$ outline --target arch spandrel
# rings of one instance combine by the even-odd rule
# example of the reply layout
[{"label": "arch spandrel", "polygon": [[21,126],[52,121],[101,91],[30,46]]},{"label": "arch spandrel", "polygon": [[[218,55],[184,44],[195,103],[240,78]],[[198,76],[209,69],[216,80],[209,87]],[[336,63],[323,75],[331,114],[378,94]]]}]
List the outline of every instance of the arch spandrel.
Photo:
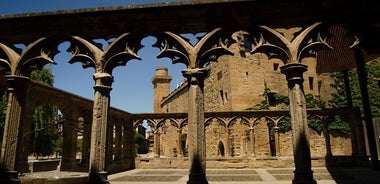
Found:
[{"label": "arch spandrel", "polygon": [[185,127],[187,127],[188,123],[187,119],[188,120],[187,118],[183,119],[182,119],[180,123],[180,128],[183,129]]},{"label": "arch spandrel", "polygon": [[218,126],[221,126],[226,127],[226,121],[229,121],[225,119],[220,117],[208,117],[210,118],[206,118],[205,123],[205,127],[209,126],[215,122],[216,122]]},{"label": "arch spandrel", "polygon": [[143,122],[143,120],[134,120],[133,123],[133,128],[134,130],[140,126],[142,126]]},{"label": "arch spandrel", "polygon": [[166,57],[172,59],[173,64],[182,63],[186,65],[188,69],[202,68],[208,63],[212,61],[216,61],[219,56],[227,54],[234,54],[228,50],[228,34],[224,33],[224,30],[220,28],[216,28],[198,39],[198,42],[194,45],[190,44],[188,40],[177,34],[170,32],[165,32],[161,35],[157,35],[157,42],[153,45],[161,50],[160,51],[157,57],[159,58]]},{"label": "arch spandrel", "polygon": [[323,23],[317,22],[300,31],[294,38],[290,40],[276,30],[267,26],[263,25],[259,26],[260,30],[259,35],[256,39],[252,34],[252,46],[251,54],[258,52],[266,53],[270,58],[278,58],[286,64],[297,63],[301,63],[303,58],[322,49],[334,49],[329,45],[328,45],[325,38],[322,38],[320,33],[318,33],[319,29],[316,29]]},{"label": "arch spandrel", "polygon": [[137,55],[137,51],[142,48],[141,41],[143,35],[128,33],[124,33],[118,37],[109,44],[105,50],[104,50],[96,43],[91,40],[86,39],[78,36],[74,36],[69,40],[71,44],[68,50],[72,52],[72,57],[69,61],[69,63],[81,62],[83,67],[84,68],[93,67],[96,73],[106,73],[112,76],[112,71],[115,67],[120,66],[125,66],[128,61],[132,59],[139,59],[141,58]]},{"label": "arch spandrel", "polygon": [[59,43],[59,41],[55,38],[39,38],[39,39],[30,44],[19,54],[19,49],[13,47],[0,42],[0,67],[8,71],[10,75],[23,76],[28,77],[32,71],[36,69],[40,69],[47,64],[55,64],[52,58],[59,52],[57,48]]},{"label": "arch spandrel", "polygon": [[170,121],[170,126],[172,126],[178,129],[180,129],[180,120],[179,120],[172,118],[167,119]]}]

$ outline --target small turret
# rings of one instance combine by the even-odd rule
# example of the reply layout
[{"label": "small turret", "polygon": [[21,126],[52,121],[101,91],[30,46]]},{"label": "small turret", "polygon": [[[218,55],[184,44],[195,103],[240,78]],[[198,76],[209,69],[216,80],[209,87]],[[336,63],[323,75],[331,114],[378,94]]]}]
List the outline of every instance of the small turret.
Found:
[{"label": "small turret", "polygon": [[172,77],[170,76],[168,76],[168,69],[165,67],[158,67],[156,70],[155,76],[152,79],[152,83],[154,87],[154,97],[153,102],[154,100],[153,108],[155,109],[153,109],[155,113],[163,112],[163,110],[161,108],[161,103],[162,99],[170,94],[170,83],[172,79]]}]

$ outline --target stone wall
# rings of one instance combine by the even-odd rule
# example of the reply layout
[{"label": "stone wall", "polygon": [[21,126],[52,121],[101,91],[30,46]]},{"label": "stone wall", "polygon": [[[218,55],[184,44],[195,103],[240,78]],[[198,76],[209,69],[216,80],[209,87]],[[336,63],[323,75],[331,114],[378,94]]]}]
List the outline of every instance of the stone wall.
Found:
[{"label": "stone wall", "polygon": [[178,113],[183,112],[187,112],[188,108],[187,110],[188,97],[187,88],[188,90],[187,83],[183,83],[182,85],[170,94],[170,95],[163,99],[161,106],[164,112],[173,112]]},{"label": "stone wall", "polygon": [[[293,154],[291,131],[283,132],[277,132],[279,145],[279,150],[276,150],[274,132],[270,128],[269,124],[272,123],[265,118],[261,118],[253,127],[254,135],[254,139],[250,140],[250,126],[244,124],[241,120],[237,120],[229,125],[228,129],[223,122],[216,119],[210,120],[210,124],[206,122],[205,130],[206,138],[206,156],[210,158],[223,157],[249,157],[258,159],[263,158],[267,158],[276,156],[287,157],[291,157]],[[332,155],[337,156],[348,156],[352,154],[353,150],[351,143],[351,137],[337,132],[330,132],[329,138],[326,138],[323,132],[318,132],[310,128],[309,129],[311,157],[325,157],[327,154],[326,141],[330,142]],[[160,153],[161,157],[178,157],[178,129],[172,125],[168,125],[165,131],[160,128]],[[182,135],[188,134],[186,131],[182,131]],[[187,148],[187,144],[183,145],[183,147]],[[251,148],[253,144],[255,148]],[[183,140],[187,142],[189,140]]]}]

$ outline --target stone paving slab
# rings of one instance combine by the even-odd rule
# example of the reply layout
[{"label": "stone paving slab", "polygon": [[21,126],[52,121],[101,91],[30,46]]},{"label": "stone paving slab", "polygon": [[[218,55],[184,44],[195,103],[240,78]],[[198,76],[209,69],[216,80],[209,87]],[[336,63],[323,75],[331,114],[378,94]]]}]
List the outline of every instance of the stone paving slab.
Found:
[{"label": "stone paving slab", "polygon": [[[210,184],[246,184],[250,183],[261,184],[291,184],[294,177],[294,168],[264,168],[260,169],[208,169],[206,175]],[[159,184],[185,184],[188,179],[188,170],[177,170],[159,169],[155,170],[137,169],[135,170],[108,176],[109,177],[111,184],[140,184],[144,183]],[[318,184],[380,184],[380,171],[372,171],[368,168],[326,168],[322,167],[320,168],[313,168],[314,178]],[[140,180],[134,180],[136,176],[140,177]]]},{"label": "stone paving slab", "polygon": [[[210,184],[286,184],[291,184],[294,176],[293,174],[294,168],[259,168],[257,169],[208,169],[206,175]],[[188,180],[188,169],[137,169],[111,175],[108,177],[111,184],[185,184]],[[369,168],[359,167],[337,167],[331,168],[319,167],[311,169],[314,171],[314,178],[318,184],[380,184],[380,171],[373,171]],[[39,172],[26,174],[21,177],[22,184],[83,184],[87,183],[88,173],[62,172]]]}]

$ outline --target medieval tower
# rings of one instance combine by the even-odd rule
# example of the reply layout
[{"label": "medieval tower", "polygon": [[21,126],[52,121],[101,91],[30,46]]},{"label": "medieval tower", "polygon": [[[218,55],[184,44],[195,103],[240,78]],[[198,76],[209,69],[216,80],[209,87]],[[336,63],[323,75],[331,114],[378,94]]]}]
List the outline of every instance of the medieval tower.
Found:
[{"label": "medieval tower", "polygon": [[172,77],[168,76],[168,69],[166,68],[160,67],[156,69],[156,71],[155,75],[152,79],[152,83],[154,87],[154,95],[153,100],[154,105],[153,106],[154,112],[158,113],[160,112],[164,112],[161,107],[161,105],[162,99],[170,94],[170,83],[172,79]]}]

